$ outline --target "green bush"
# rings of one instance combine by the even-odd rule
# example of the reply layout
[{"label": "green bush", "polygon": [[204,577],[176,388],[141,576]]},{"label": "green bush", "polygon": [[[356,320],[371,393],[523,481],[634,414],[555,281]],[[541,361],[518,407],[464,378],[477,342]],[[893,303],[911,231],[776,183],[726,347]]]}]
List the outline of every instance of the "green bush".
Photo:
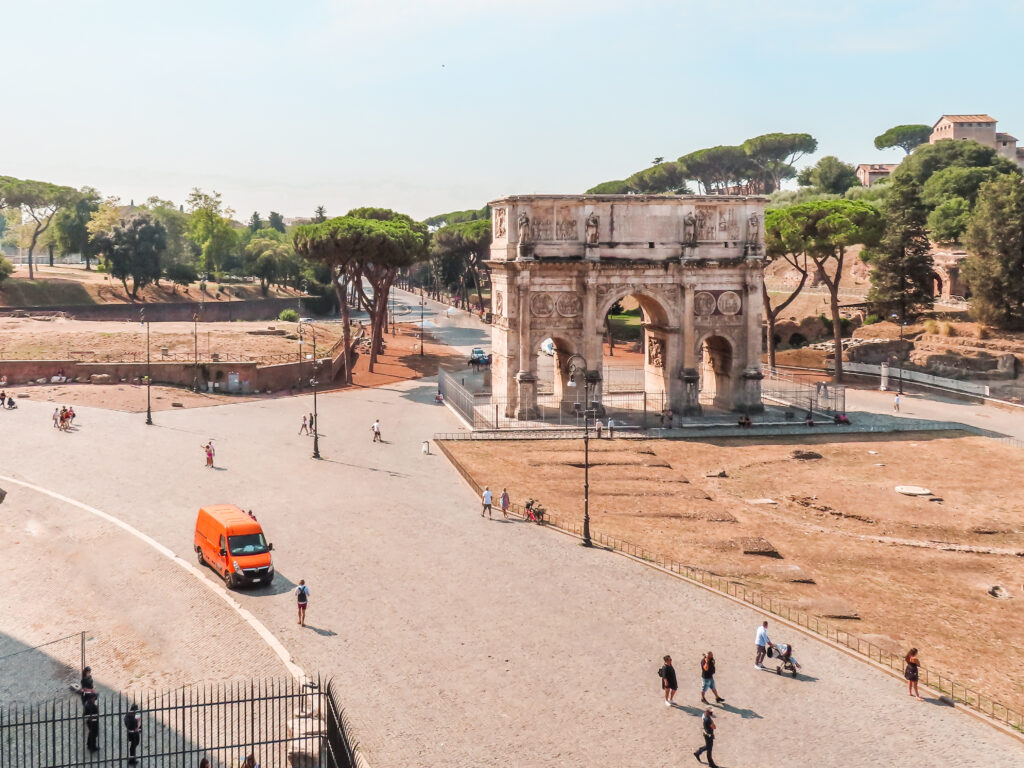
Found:
[{"label": "green bush", "polygon": [[0,256],[0,283],[7,279],[14,270],[14,265],[4,257]]},{"label": "green bush", "polygon": [[197,271],[193,265],[185,263],[171,263],[166,267],[165,272],[166,278],[177,285],[187,286],[198,279]]},{"label": "green bush", "polygon": [[870,314],[865,317],[864,321],[864,325],[871,325],[876,323],[881,322],[881,317],[875,314]]},{"label": "green bush", "polygon": [[282,322],[298,322],[298,314],[295,309],[288,308],[281,311],[277,319]]},{"label": "green bush", "polygon": [[[840,333],[842,337],[849,337],[852,327],[852,323],[849,318],[841,317],[840,320]],[[832,335],[834,331],[834,326],[832,320],[823,314],[819,314],[819,319],[823,324],[828,334]]]}]

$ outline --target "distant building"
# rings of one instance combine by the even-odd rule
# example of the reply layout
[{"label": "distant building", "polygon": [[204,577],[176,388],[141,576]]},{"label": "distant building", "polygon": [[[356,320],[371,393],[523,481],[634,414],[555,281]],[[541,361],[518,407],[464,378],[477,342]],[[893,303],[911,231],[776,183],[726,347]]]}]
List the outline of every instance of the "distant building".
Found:
[{"label": "distant building", "polygon": [[898,164],[885,164],[874,163],[870,164],[861,164],[857,166],[856,175],[860,182],[864,186],[870,186],[877,181],[881,179],[888,178],[893,171],[898,167]]},{"label": "distant building", "polygon": [[941,140],[972,140],[996,150],[1000,155],[1024,168],[1024,147],[1018,148],[1016,138],[1010,134],[996,131],[996,120],[987,114],[964,114],[962,115],[943,115],[934,125],[928,142],[933,144]]}]

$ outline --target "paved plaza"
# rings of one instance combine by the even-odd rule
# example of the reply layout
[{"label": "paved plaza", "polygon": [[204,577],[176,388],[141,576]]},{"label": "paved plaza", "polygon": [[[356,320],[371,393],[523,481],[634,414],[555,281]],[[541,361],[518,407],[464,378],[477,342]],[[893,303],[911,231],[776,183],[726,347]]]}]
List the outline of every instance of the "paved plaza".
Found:
[{"label": "paved plaza", "polygon": [[[753,669],[753,637],[761,615],[610,552],[584,549],[572,538],[524,523],[481,519],[477,499],[441,455],[421,453],[423,440],[461,427],[449,410],[433,404],[434,382],[423,379],[386,387],[338,392],[319,397],[322,462],[310,460],[311,439],[297,433],[311,396],[162,412],[148,428],[142,415],[81,407],[77,432],[62,434],[50,426],[51,405],[22,400],[17,411],[0,414],[8,451],[0,474],[48,489],[117,517],[192,563],[193,524],[199,505],[226,502],[253,509],[273,543],[278,575],[272,587],[233,593],[239,604],[274,635],[303,670],[336,676],[365,754],[374,768],[408,766],[673,766],[690,764],[700,740],[699,660],[710,649],[718,660],[718,688],[727,701],[719,709],[716,760],[721,766],[1019,766],[1024,752],[1021,742],[937,701],[915,702],[900,681],[807,637],[770,625],[773,640],[796,643],[806,676],[795,680]],[[0,479],[9,494],[1,510],[7,537],[38,520],[47,534],[21,537],[48,566],[40,570],[22,557],[3,570],[3,632],[25,646],[61,634],[63,624],[84,622],[55,584],[94,585],[101,598],[90,597],[98,646],[126,632],[157,665],[180,653],[195,656],[168,671],[177,677],[230,668],[224,676],[277,674],[284,669],[252,628],[211,593],[182,584],[187,573],[156,554],[148,559],[140,542],[81,508]],[[665,652],[674,657],[681,683],[676,709],[663,706],[656,671]],[[306,628],[297,627],[291,589],[302,578],[312,588]],[[30,578],[46,583],[26,607],[16,596]],[[118,671],[95,665],[99,685],[122,685]],[[217,469],[205,469],[200,445],[214,438]],[[380,417],[384,443],[371,444],[370,423]],[[456,343],[473,345],[476,330],[456,329]],[[122,599],[126,582],[139,590],[135,600]]]}]

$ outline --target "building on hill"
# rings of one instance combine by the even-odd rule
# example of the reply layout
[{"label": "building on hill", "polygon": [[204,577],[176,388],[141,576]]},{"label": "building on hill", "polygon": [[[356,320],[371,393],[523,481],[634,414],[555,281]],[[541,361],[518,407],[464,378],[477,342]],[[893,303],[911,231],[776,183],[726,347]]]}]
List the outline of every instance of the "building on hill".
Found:
[{"label": "building on hill", "polygon": [[986,114],[961,114],[959,115],[942,115],[934,125],[928,142],[933,144],[941,140],[972,140],[996,150],[1000,155],[1024,168],[1024,147],[1017,148],[1017,138],[1007,133],[996,131],[997,120]]},{"label": "building on hill", "polygon": [[898,166],[898,164],[871,163],[869,164],[858,164],[856,174],[858,179],[863,186],[870,186],[881,179],[888,178],[891,174]]}]

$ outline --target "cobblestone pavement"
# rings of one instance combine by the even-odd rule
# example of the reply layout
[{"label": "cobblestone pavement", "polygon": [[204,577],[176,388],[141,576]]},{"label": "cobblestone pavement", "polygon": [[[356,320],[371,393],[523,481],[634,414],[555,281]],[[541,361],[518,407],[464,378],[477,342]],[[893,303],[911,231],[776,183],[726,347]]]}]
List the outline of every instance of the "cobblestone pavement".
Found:
[{"label": "cobblestone pavement", "polygon": [[[719,660],[718,687],[728,701],[720,710],[716,761],[727,768],[743,766],[1020,766],[1023,744],[958,711],[908,698],[902,683],[815,641],[769,626],[774,640],[795,642],[807,675],[798,681],[753,669],[752,640],[760,615],[609,552],[583,549],[568,537],[527,524],[481,519],[477,500],[442,456],[422,454],[420,444],[434,433],[458,428],[448,409],[432,405],[434,383],[422,380],[384,388],[353,390],[319,397],[322,462],[310,460],[311,439],[296,434],[311,397],[162,413],[151,428],[137,415],[81,408],[79,432],[61,435],[49,426],[49,408],[28,402],[2,418],[8,441],[20,449],[8,457],[3,472],[53,489],[121,517],[184,557],[191,557],[192,524],[200,504],[229,501],[254,510],[274,544],[279,577],[271,588],[240,593],[237,598],[279,638],[306,670],[336,675],[373,768],[408,766],[672,766],[689,764],[700,739],[698,661],[711,648]],[[661,702],[656,671],[665,652],[673,654],[680,677],[679,707],[668,709]],[[0,512],[5,520],[25,520],[39,500],[12,486]],[[306,629],[298,628],[290,588],[303,577],[312,589]],[[194,631],[170,621],[144,630],[169,647]],[[95,547],[86,561],[94,571],[124,571],[111,552]],[[178,589],[144,595],[155,614],[178,602]],[[212,436],[217,447],[217,470],[204,469],[200,444]],[[16,588],[24,573],[4,569],[4,593]],[[371,444],[370,423],[381,418],[385,443]],[[5,606],[5,617],[24,610],[17,598]],[[206,647],[206,639],[193,639],[192,654]],[[481,478],[500,491],[501,477]]]},{"label": "cobblestone pavement", "polygon": [[0,593],[0,658],[0,686],[0,697],[5,703],[32,704],[68,695],[68,684],[79,681],[81,641],[76,636],[33,652],[26,649],[78,632],[85,632],[86,663],[92,667],[97,685],[125,691],[156,688],[173,688],[188,682],[288,675],[284,665],[257,634],[203,584],[131,534],[76,507],[23,487],[1,482],[8,492],[7,504],[0,508],[0,560],[3,564]]}]

